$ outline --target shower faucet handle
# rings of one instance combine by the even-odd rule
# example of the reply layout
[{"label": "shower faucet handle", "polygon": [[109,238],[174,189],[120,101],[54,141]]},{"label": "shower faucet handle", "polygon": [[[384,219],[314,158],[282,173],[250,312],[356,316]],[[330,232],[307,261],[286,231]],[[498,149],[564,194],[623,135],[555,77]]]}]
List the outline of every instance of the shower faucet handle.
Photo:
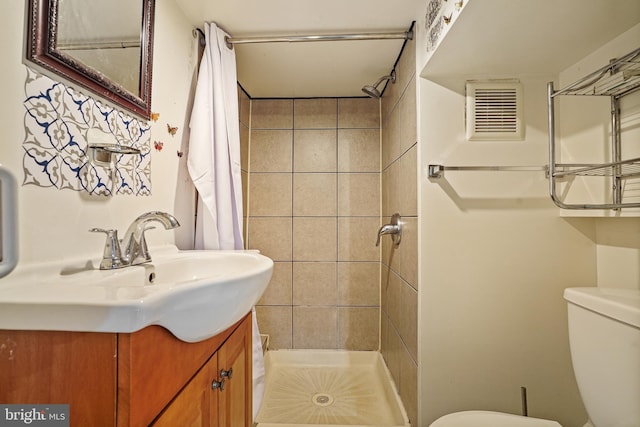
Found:
[{"label": "shower faucet handle", "polygon": [[377,237],[376,246],[379,246],[382,235],[389,234],[391,235],[394,247],[398,247],[400,243],[402,234],[402,226],[401,217],[399,213],[394,213],[391,219],[391,223],[383,225],[379,230]]}]

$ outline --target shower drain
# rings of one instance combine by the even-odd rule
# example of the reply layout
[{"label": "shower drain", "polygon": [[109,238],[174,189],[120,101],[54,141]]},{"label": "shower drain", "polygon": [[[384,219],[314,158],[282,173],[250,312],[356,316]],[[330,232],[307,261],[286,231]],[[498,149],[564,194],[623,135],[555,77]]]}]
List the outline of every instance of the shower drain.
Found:
[{"label": "shower drain", "polygon": [[318,406],[325,407],[330,405],[334,402],[334,398],[331,395],[323,393],[318,393],[314,395],[313,395],[311,400],[314,404]]}]

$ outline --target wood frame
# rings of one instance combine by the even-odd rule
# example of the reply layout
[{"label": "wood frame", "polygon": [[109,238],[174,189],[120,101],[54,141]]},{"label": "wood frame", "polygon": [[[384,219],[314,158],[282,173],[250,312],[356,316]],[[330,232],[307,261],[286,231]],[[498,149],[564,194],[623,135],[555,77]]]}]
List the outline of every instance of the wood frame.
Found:
[{"label": "wood frame", "polygon": [[151,112],[151,99],[155,0],[141,0],[142,6],[141,52],[139,94],[133,94],[118,84],[108,79],[101,73],[72,58],[56,48],[57,34],[58,0],[29,0],[28,9],[28,25],[25,52],[25,60],[34,65],[41,71],[54,73],[72,85],[77,84],[97,95],[113,105],[124,109],[138,116],[148,120]]}]

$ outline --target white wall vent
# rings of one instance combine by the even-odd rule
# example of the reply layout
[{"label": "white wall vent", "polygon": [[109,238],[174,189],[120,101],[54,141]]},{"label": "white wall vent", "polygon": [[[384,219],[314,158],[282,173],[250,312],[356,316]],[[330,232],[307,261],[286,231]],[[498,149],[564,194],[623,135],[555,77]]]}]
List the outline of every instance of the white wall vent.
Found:
[{"label": "white wall vent", "polygon": [[524,136],[524,130],[522,100],[522,84],[516,81],[502,82],[487,82],[469,81],[466,85],[466,135],[468,140],[522,140]]}]

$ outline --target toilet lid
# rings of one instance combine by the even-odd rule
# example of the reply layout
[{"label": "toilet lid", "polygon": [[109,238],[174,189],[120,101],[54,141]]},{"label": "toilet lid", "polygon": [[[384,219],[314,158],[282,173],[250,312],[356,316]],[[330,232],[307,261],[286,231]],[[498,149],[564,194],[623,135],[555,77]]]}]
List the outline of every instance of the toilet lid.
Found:
[{"label": "toilet lid", "polygon": [[433,422],[429,427],[562,427],[558,422],[536,418],[520,416],[504,413],[485,411],[466,411],[464,412],[458,412],[446,415]]}]

